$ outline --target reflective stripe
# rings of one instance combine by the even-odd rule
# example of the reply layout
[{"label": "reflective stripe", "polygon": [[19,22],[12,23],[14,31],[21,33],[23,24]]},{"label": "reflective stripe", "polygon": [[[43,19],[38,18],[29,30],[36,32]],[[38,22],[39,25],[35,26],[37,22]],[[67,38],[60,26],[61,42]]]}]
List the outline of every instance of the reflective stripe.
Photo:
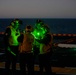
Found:
[{"label": "reflective stripe", "polygon": [[[14,28],[10,28],[11,30],[11,36],[9,38],[9,44],[13,46],[18,46],[19,44],[18,40],[17,39],[20,35],[19,29],[17,32]],[[17,35],[16,36],[16,34],[17,34]]]}]

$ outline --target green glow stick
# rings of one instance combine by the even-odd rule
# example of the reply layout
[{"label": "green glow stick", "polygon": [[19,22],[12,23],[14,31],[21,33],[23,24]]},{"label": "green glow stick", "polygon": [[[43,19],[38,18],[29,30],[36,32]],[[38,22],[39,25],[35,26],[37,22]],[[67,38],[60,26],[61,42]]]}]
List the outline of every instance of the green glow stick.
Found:
[{"label": "green glow stick", "polygon": [[16,55],[13,51],[12,52],[8,46],[8,50],[11,54],[12,53],[15,57]]}]

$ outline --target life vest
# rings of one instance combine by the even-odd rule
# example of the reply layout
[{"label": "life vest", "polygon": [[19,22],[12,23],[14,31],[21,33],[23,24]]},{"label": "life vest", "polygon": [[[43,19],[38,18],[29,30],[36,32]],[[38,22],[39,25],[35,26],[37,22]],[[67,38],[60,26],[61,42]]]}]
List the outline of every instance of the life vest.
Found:
[{"label": "life vest", "polygon": [[[42,43],[40,43],[40,54],[44,54],[45,53],[50,52],[50,50],[52,46],[53,36],[51,35],[53,34],[47,33],[50,34],[51,38],[50,42],[46,45]],[[47,37],[47,39],[48,39],[48,38]]]},{"label": "life vest", "polygon": [[32,51],[34,40],[34,36],[32,34],[28,34],[24,33],[23,35],[24,35],[23,41],[24,42],[20,43],[19,48],[20,53],[26,53],[24,52],[30,53],[34,51]]},{"label": "life vest", "polygon": [[11,26],[9,26],[10,30],[11,30],[11,34],[9,38],[9,45],[12,46],[18,46],[19,44],[19,43],[17,39],[20,35],[20,31],[19,30],[17,31]]}]

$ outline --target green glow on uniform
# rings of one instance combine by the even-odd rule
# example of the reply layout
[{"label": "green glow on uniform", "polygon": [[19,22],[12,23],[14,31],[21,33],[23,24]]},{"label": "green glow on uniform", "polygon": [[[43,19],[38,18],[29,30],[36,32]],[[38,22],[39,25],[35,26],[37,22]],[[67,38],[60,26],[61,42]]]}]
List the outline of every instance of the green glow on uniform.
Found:
[{"label": "green glow on uniform", "polygon": [[34,31],[32,33],[36,39],[41,39],[42,37],[46,32],[47,31],[46,28],[42,27],[39,25],[34,29]]},{"label": "green glow on uniform", "polygon": [[13,42],[16,47],[19,43],[17,39],[20,35],[19,31],[17,32],[12,31],[12,38],[14,42]]},{"label": "green glow on uniform", "polygon": [[[32,33],[34,35],[35,39],[40,40],[41,40],[45,37],[44,36],[48,30],[46,26],[46,25],[41,22],[40,23],[36,23],[34,29]],[[38,41],[35,41],[35,44],[38,48],[39,46],[40,45]]]},{"label": "green glow on uniform", "polygon": [[19,21],[14,21],[17,23],[19,23]]},{"label": "green glow on uniform", "polygon": [[[11,39],[13,40],[10,40],[9,44],[13,44],[14,46],[18,46],[19,43],[17,39],[19,35],[19,32],[16,32],[12,30],[11,37],[12,35]],[[15,56],[17,55],[12,51],[11,51],[10,47],[8,47],[8,51]]]},{"label": "green glow on uniform", "polygon": [[[40,28],[37,29],[36,27],[32,33],[34,35],[35,39],[41,40],[45,33],[46,33],[45,29],[40,29],[42,28],[38,29]],[[40,44],[39,44],[36,40],[34,44],[37,46],[35,47],[39,47]]]},{"label": "green glow on uniform", "polygon": [[40,33],[37,33],[37,35],[40,35]]}]

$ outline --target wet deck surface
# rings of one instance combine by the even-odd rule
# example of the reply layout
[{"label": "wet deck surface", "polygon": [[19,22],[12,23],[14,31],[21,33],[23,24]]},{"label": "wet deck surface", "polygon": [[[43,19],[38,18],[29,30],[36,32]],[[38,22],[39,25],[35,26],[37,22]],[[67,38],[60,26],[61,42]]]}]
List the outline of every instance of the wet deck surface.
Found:
[{"label": "wet deck surface", "polygon": [[[52,67],[52,71],[54,75],[76,75],[76,68],[74,67]],[[5,65],[5,62],[0,62],[0,75],[4,75],[5,66],[4,68]],[[38,75],[39,70],[39,66],[38,65],[34,65],[35,75]],[[17,75],[21,74],[20,73],[19,63],[17,63],[16,66],[17,71]],[[10,66],[10,68],[11,68],[11,67]]]}]

